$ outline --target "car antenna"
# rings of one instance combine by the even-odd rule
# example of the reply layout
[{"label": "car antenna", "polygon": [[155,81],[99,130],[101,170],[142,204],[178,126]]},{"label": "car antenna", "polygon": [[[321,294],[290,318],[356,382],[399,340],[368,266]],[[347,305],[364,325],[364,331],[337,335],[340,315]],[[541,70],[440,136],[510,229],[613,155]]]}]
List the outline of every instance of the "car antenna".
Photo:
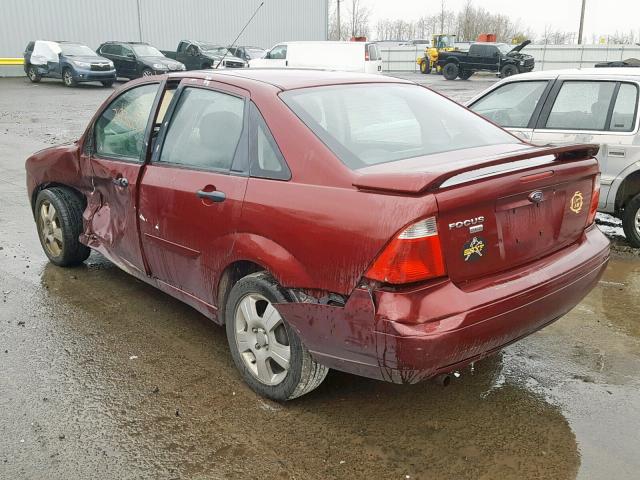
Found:
[{"label": "car antenna", "polygon": [[[237,36],[231,44],[230,47],[233,47],[239,38],[250,23],[253,19],[259,10],[264,4],[263,0],[258,7],[256,9],[253,14],[249,19]],[[229,51],[228,48],[227,48],[224,54],[220,60],[217,64],[215,68],[217,69],[220,65],[226,56]]]}]

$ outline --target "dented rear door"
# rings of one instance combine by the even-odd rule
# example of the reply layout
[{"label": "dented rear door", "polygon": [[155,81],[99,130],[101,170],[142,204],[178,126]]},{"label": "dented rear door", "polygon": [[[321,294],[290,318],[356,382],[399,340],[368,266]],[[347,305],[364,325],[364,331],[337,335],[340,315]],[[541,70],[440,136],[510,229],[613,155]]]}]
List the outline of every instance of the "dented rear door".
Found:
[{"label": "dented rear door", "polygon": [[153,277],[164,284],[204,303],[209,307],[214,306],[217,281],[234,247],[235,235],[238,230],[247,181],[246,166],[248,152],[246,102],[243,90],[205,80],[189,79],[181,84],[167,113],[168,121],[164,123],[151,162],[146,168],[141,185],[139,205],[139,221],[143,250]]}]

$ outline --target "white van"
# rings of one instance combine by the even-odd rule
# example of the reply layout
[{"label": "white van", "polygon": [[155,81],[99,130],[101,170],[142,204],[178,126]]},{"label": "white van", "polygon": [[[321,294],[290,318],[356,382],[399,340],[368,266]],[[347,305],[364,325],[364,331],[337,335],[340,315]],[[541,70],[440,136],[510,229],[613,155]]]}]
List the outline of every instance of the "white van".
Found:
[{"label": "white van", "polygon": [[249,60],[249,66],[253,68],[283,68],[287,67],[296,68],[316,68],[351,72],[382,73],[382,61],[379,49],[375,43],[361,42],[315,41],[301,41],[299,42],[289,42],[277,44],[267,52],[263,58]]}]

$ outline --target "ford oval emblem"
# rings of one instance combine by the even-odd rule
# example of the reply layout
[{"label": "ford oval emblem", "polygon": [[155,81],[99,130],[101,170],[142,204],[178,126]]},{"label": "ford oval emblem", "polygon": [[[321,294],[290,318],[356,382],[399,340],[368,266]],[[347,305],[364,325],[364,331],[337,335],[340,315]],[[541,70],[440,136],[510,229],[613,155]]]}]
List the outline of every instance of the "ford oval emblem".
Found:
[{"label": "ford oval emblem", "polygon": [[529,194],[528,198],[530,202],[538,204],[544,200],[544,193],[541,191],[537,190]]}]

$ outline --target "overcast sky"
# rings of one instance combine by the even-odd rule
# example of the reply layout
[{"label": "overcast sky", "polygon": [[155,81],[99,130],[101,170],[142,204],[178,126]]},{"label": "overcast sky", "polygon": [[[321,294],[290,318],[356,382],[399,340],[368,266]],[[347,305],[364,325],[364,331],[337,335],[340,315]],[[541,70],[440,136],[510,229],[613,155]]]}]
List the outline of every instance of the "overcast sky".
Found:
[{"label": "overcast sky", "polygon": [[[474,0],[473,5],[480,6],[493,13],[503,13],[515,20],[520,19],[522,26],[531,28],[538,36],[544,31],[545,25],[550,25],[553,30],[578,32],[581,0]],[[592,34],[602,35],[608,33],[635,31],[637,37],[640,30],[640,0],[587,0],[584,31],[587,42],[591,41]],[[379,18],[414,20],[423,15],[432,15],[440,11],[440,0],[361,0],[372,9],[371,25],[372,29]],[[458,12],[464,4],[465,0],[446,0],[446,9]]]}]

